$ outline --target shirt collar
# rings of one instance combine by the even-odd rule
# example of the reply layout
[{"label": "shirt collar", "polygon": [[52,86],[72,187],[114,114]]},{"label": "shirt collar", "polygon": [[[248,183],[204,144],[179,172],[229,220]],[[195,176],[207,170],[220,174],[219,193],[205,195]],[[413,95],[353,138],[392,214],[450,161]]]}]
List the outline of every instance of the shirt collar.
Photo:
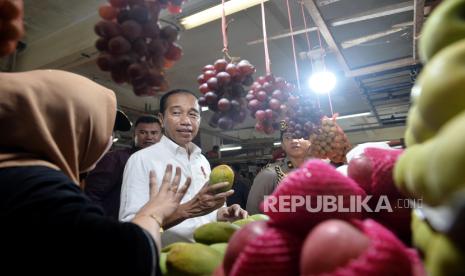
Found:
[{"label": "shirt collar", "polygon": [[[170,139],[164,135],[163,135],[160,141],[160,142],[164,144],[171,153],[175,154],[179,152],[186,152],[185,148],[180,146]],[[201,153],[201,149],[196,145],[194,143],[190,142],[188,145],[189,151],[191,154],[191,155]]]}]

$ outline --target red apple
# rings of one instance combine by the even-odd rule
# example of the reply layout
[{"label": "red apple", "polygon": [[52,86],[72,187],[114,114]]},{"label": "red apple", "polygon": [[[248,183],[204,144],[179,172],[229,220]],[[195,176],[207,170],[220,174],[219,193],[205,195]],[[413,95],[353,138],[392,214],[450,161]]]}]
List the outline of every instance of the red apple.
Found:
[{"label": "red apple", "polygon": [[255,222],[249,223],[241,228],[238,232],[237,230],[230,239],[228,245],[227,250],[225,254],[223,267],[226,275],[230,275],[229,274],[236,260],[242,251],[250,241],[261,235],[265,233],[265,232],[268,227],[266,221],[257,221]]},{"label": "red apple", "polygon": [[331,219],[318,224],[310,233],[305,240],[301,253],[300,266],[301,275],[318,275],[324,273],[330,273],[334,271],[338,268],[347,264],[350,260],[359,257],[370,245],[370,239],[359,230],[347,222],[341,220]]},{"label": "red apple", "polygon": [[363,154],[355,157],[351,159],[348,165],[348,176],[353,179],[357,183],[358,183],[362,189],[364,189],[367,194],[371,194],[372,175],[373,169],[371,160]]}]

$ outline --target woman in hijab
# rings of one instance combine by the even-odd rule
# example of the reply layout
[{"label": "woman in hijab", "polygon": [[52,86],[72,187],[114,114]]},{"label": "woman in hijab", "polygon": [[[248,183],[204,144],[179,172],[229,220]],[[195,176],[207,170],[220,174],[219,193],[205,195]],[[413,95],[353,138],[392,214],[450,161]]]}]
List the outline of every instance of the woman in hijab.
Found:
[{"label": "woman in hijab", "polygon": [[161,275],[158,264],[160,226],[165,218],[174,212],[190,184],[189,178],[180,189],[180,169],[176,168],[174,178],[169,165],[158,190],[155,174],[150,174],[151,199],[139,212],[131,223],[123,223],[106,218],[100,208],[92,204],[79,188],[79,175],[92,169],[111,144],[111,137],[116,111],[116,99],[113,92],[79,75],[58,70],[40,70],[22,73],[0,73],[0,181],[0,249],[2,258],[0,270],[9,271],[16,275]]}]

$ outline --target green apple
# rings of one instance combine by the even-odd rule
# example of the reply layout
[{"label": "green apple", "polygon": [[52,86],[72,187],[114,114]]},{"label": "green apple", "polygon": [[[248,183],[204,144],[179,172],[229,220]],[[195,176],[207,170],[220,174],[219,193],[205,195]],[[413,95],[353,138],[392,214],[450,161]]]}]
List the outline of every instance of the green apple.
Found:
[{"label": "green apple", "polygon": [[450,241],[445,235],[438,234],[430,241],[430,245],[426,253],[425,265],[429,276],[461,276],[465,275],[465,256],[464,252],[457,248],[455,244]]},{"label": "green apple", "polygon": [[436,55],[425,67],[418,80],[418,84],[421,90],[417,103],[418,109],[426,125],[430,128],[435,131],[439,130],[448,120],[465,109],[465,39],[448,46]]},{"label": "green apple", "polygon": [[422,63],[426,63],[442,49],[451,44],[465,37],[465,19],[464,15],[465,9],[465,1],[461,0],[449,0],[447,1],[443,1],[432,13],[427,19],[423,28],[419,42],[419,52]]},{"label": "green apple", "polygon": [[428,158],[429,162],[425,177],[428,181],[427,185],[430,193],[435,195],[436,198],[442,201],[446,200],[451,194],[460,190],[465,190],[465,149],[463,136],[465,132],[465,111],[463,111],[444,126],[434,139],[436,143],[431,147]]},{"label": "green apple", "polygon": [[431,130],[425,123],[424,120],[418,110],[418,107],[415,105],[410,108],[410,110],[408,115],[407,124],[407,128],[409,128],[413,137],[417,143],[421,143],[435,136],[435,131]]}]

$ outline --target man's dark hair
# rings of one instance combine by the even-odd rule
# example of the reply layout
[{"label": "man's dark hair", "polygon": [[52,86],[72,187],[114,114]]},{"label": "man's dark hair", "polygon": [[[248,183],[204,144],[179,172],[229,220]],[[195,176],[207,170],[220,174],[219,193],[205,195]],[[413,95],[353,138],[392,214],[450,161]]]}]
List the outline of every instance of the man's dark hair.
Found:
[{"label": "man's dark hair", "polygon": [[192,91],[185,89],[175,89],[169,91],[161,97],[160,102],[160,113],[163,115],[166,109],[166,104],[168,100],[169,97],[176,94],[180,94],[183,93],[193,95],[196,99],[197,97]]},{"label": "man's dark hair", "polygon": [[161,126],[161,122],[160,121],[156,116],[150,115],[143,115],[145,116],[140,116],[135,123],[135,126],[133,127],[137,127],[138,124],[143,123],[156,123]]}]

